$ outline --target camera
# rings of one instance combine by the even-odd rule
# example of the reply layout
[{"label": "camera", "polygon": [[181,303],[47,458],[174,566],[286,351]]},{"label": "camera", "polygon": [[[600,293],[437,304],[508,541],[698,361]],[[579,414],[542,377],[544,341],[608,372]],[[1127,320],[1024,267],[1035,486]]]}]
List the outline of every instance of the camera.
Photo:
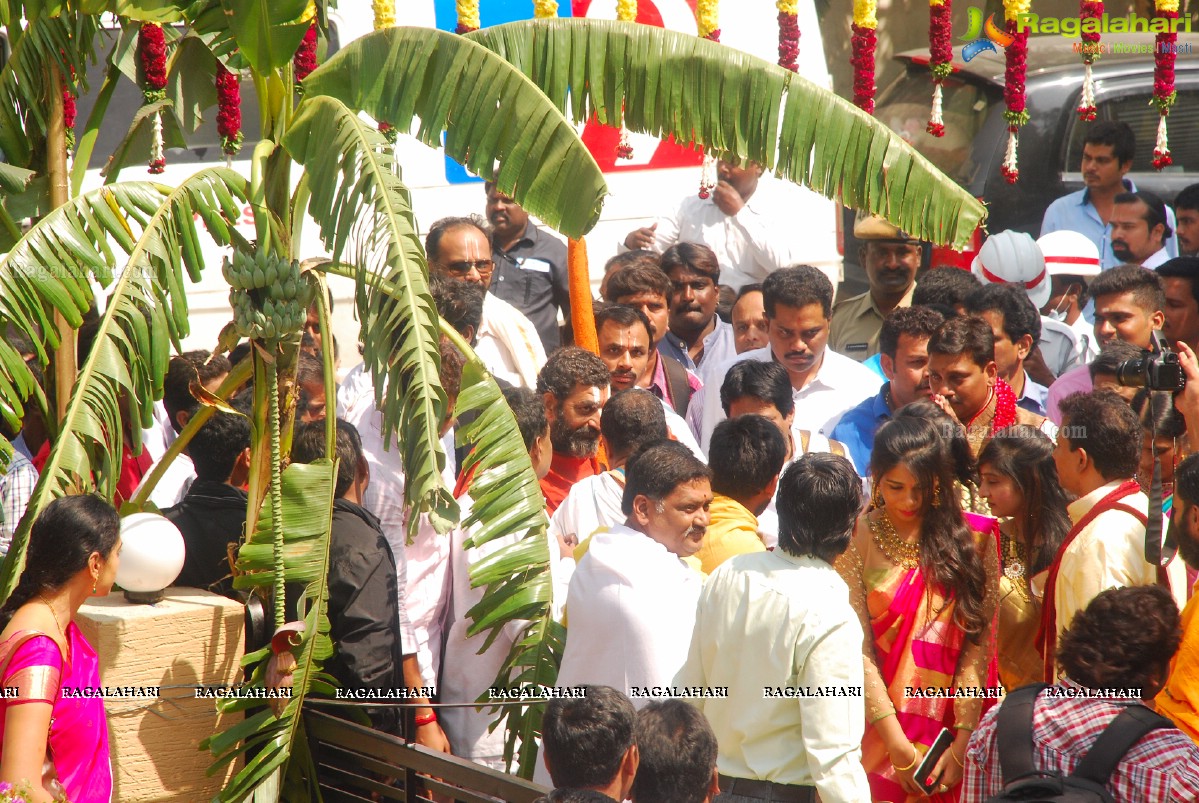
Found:
[{"label": "camera", "polygon": [[1153,335],[1153,349],[1144,350],[1141,357],[1123,362],[1117,367],[1117,384],[1129,387],[1143,387],[1151,391],[1168,391],[1175,394],[1185,388],[1186,378],[1177,354],[1171,351],[1156,331]]}]

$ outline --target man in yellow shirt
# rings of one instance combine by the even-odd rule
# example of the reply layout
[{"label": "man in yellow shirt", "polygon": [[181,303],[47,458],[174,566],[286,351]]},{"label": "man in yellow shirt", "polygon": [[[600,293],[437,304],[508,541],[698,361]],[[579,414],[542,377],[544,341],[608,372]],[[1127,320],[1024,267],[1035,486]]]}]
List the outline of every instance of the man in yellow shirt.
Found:
[{"label": "man in yellow shirt", "polygon": [[703,544],[695,556],[700,560],[703,573],[709,574],[731,556],[766,550],[758,531],[757,515],[764,511],[773,497],[788,449],[778,427],[761,415],[748,414],[722,422],[714,430],[709,451],[710,465],[714,467],[712,483],[713,499],[710,508],[710,520]]},{"label": "man in yellow shirt", "polygon": [[[1172,720],[1177,727],[1193,739],[1199,742],[1199,615],[1199,597],[1192,596],[1182,613],[1183,638],[1178,651],[1172,661],[1167,682],[1155,700],[1157,710]],[[1199,455],[1190,455],[1175,470],[1173,505],[1170,525],[1175,534],[1180,557],[1191,567],[1199,567]]]}]

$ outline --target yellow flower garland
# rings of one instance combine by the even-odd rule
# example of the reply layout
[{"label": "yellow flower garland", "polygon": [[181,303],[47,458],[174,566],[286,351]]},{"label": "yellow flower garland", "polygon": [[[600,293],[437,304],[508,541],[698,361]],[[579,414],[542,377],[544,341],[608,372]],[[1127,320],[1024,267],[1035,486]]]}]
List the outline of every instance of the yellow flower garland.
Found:
[{"label": "yellow flower garland", "polygon": [[621,21],[635,22],[638,11],[638,4],[637,0],[618,0],[617,5],[617,19]]},{"label": "yellow flower garland", "polygon": [[1177,0],[1158,0],[1155,4],[1156,10],[1166,12],[1176,12],[1179,10],[1180,4]]},{"label": "yellow flower garland", "polygon": [[853,24],[860,28],[871,29],[877,29],[877,5],[876,0],[854,0],[853,5]]},{"label": "yellow flower garland", "polygon": [[554,0],[534,0],[535,14],[535,18],[539,19],[557,17],[558,9],[558,3]]},{"label": "yellow flower garland", "polygon": [[719,28],[719,0],[699,0],[697,8],[697,20],[698,36],[707,37]]},{"label": "yellow flower garland", "polygon": [[776,7],[779,12],[790,15],[797,15],[798,11],[798,0],[777,0]]},{"label": "yellow flower garland", "polygon": [[395,26],[396,22],[395,5],[394,0],[372,0],[372,7],[374,15],[374,30],[381,30]]},{"label": "yellow flower garland", "polygon": [[456,3],[459,25],[469,28],[476,29],[480,27],[479,4],[479,0],[456,0]]},{"label": "yellow flower garland", "polygon": [[1006,21],[1015,22],[1020,15],[1029,13],[1031,5],[1031,0],[1004,0],[1004,17]]}]

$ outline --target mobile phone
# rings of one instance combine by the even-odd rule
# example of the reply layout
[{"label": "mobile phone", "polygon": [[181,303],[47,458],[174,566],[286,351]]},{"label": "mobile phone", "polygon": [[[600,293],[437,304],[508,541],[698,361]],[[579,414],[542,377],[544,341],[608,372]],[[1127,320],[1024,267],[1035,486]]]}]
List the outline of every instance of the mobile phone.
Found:
[{"label": "mobile phone", "polygon": [[940,759],[953,743],[955,734],[949,729],[944,727],[938,735],[923,759],[917,767],[913,777],[915,781],[925,793],[931,793],[938,785],[937,781],[929,777]]}]

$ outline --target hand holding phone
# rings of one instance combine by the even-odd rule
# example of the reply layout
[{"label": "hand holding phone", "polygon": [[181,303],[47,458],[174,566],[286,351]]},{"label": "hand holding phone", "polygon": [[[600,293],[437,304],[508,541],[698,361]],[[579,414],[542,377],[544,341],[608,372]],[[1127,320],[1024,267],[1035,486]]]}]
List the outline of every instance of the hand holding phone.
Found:
[{"label": "hand holding phone", "polygon": [[943,755],[950,747],[954,740],[954,734],[949,728],[943,728],[926,754],[916,769],[913,777],[915,781],[925,793],[932,793],[939,784],[939,780],[929,777],[933,771]]}]

